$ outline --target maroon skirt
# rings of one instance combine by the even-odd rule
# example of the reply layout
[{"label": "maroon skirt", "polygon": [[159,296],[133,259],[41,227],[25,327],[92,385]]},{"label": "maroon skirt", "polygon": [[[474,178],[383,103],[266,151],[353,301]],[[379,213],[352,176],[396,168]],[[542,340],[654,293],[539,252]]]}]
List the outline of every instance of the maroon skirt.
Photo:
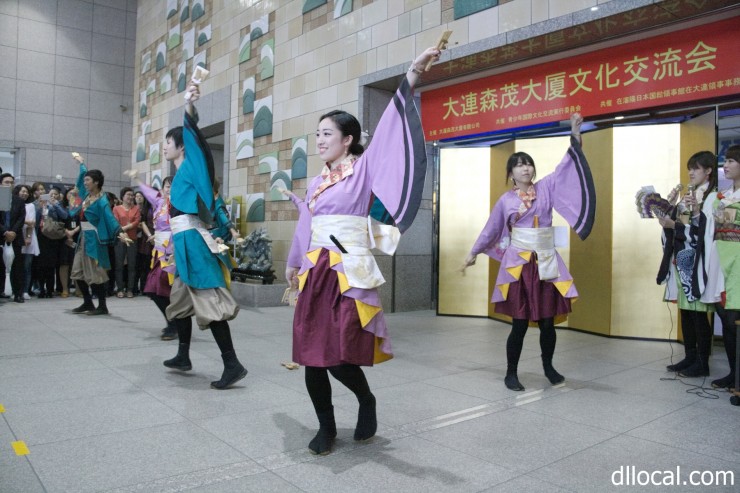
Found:
[{"label": "maroon skirt", "polygon": [[158,257],[155,257],[153,266],[149,273],[148,273],[146,282],[143,293],[150,294],[170,298],[171,288],[169,282],[169,277],[167,272],[163,271]]},{"label": "maroon skirt", "polygon": [[531,261],[523,265],[520,278],[509,285],[507,300],[495,303],[494,312],[510,316],[516,319],[523,319],[534,321],[566,314],[571,312],[571,300],[563,297],[552,282],[540,281],[537,264],[533,255]]},{"label": "maroon skirt", "polygon": [[375,338],[373,334],[363,330],[354,299],[341,295],[337,273],[329,267],[329,250],[323,249],[316,264],[309,272],[303,289],[298,297],[293,322],[293,361],[305,366],[326,367],[348,364],[372,366],[374,359]]}]

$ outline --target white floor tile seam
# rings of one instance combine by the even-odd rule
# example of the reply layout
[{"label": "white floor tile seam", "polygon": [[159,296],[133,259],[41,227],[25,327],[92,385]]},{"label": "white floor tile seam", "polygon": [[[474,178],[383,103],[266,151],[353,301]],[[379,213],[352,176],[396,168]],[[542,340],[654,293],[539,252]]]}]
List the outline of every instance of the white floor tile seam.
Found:
[{"label": "white floor tile seam", "polygon": [[263,473],[269,471],[250,459],[250,460],[175,475],[150,481],[132,484],[112,489],[100,490],[105,493],[133,493],[155,491],[162,493],[172,493],[216,485],[223,482]]},{"label": "white floor tile seam", "polygon": [[114,351],[144,349],[160,347],[161,343],[152,342],[152,343],[123,346],[111,346],[96,348],[84,348],[56,351],[26,353],[7,355],[0,355],[0,361],[24,358],[42,357],[51,356],[82,354],[89,354],[93,355],[97,353],[101,353]]},{"label": "white floor tile seam", "polygon": [[[124,429],[72,437],[56,440],[50,440],[34,442],[28,442],[27,445],[31,453],[28,457],[33,460],[33,449],[59,445],[61,444],[78,442],[95,438],[107,437],[139,431],[146,430],[152,430],[164,426],[168,426],[176,424],[184,424],[189,421],[185,418],[180,421],[174,421],[166,423],[160,423],[153,425],[131,426]],[[191,422],[188,424],[195,424]],[[251,458],[245,456],[245,458]]]},{"label": "white floor tile seam", "polygon": [[[568,415],[559,415],[558,418],[578,426],[593,428],[609,433],[622,435],[645,425],[646,423],[642,423],[626,430],[618,431],[611,429],[598,427],[569,418]],[[675,412],[695,405],[697,403],[689,403],[691,404],[680,405],[677,409],[672,409],[654,418],[649,420],[649,422],[665,419],[666,417]],[[530,409],[523,407],[535,401],[528,401],[522,405],[521,409],[522,409],[528,412],[540,415],[553,417],[552,415],[540,410]],[[645,396],[635,395],[635,397],[643,397]],[[668,402],[663,400],[667,404],[671,404]],[[653,398],[653,401],[658,400]]]}]

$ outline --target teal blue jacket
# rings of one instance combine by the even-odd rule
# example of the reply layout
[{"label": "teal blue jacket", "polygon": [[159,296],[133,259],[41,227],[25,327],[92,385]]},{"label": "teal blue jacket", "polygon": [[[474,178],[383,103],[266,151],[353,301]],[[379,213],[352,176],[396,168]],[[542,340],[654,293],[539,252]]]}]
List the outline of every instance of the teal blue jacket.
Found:
[{"label": "teal blue jacket", "polygon": [[[111,268],[108,247],[116,242],[118,234],[122,231],[120,225],[114,216],[106,194],[102,193],[101,197],[91,204],[84,212],[84,218],[97,228],[97,232],[92,230],[80,232],[84,237],[84,252],[87,256],[96,260],[99,266],[106,270]],[[89,195],[84,186],[84,178],[87,171],[85,164],[81,162],[80,170],[76,184],[80,197],[83,201]],[[81,209],[81,205],[71,211],[73,215],[79,213]]]},{"label": "teal blue jacket", "polygon": [[[214,173],[213,160],[209,146],[197,126],[197,115],[193,117],[185,111],[183,130],[183,138],[185,150],[185,158],[177,171],[173,180],[170,195],[171,204],[177,209],[185,213],[198,216],[208,229],[213,224],[214,202],[213,185]],[[176,273],[186,285],[196,289],[205,289],[227,286],[217,255],[211,252],[202,236],[195,230],[188,230],[172,235],[175,260]]]}]

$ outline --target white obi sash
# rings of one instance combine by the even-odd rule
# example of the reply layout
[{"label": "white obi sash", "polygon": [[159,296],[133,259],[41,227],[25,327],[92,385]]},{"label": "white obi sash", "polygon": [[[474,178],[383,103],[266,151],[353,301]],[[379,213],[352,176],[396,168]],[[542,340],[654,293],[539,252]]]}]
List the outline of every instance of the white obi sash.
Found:
[{"label": "white obi sash", "polygon": [[171,232],[173,236],[177,234],[188,230],[195,229],[201,236],[204,240],[210,251],[215,254],[219,254],[219,248],[218,244],[207,230],[203,222],[196,216],[188,214],[182,214],[182,215],[171,217],[170,222]]},{"label": "white obi sash", "polygon": [[[370,217],[365,217],[345,215],[322,215],[312,217],[311,230],[311,248],[326,247],[338,247],[329,237],[333,235],[346,251],[341,253],[344,272],[350,287],[369,289],[382,285],[385,281],[369,248],[376,248],[387,254],[393,254],[400,238],[400,233],[397,228],[372,221]],[[373,233],[371,237],[369,230]]]},{"label": "white obi sash", "polygon": [[553,226],[544,228],[512,228],[511,245],[523,250],[535,251],[537,255],[538,269],[540,280],[551,280],[560,277],[555,247],[555,235]]},{"label": "white obi sash", "polygon": [[81,222],[80,223],[81,231],[95,231],[97,235],[97,227],[88,221],[83,221]]},{"label": "white obi sash", "polygon": [[170,231],[155,231],[154,236],[154,246],[161,248],[165,248],[165,242],[169,242],[171,238],[172,232]]}]

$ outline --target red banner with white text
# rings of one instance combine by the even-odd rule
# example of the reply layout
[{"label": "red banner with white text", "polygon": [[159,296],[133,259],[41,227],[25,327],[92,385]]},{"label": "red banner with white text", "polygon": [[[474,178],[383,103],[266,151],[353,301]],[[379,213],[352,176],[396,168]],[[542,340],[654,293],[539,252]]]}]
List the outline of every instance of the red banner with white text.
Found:
[{"label": "red banner with white text", "polygon": [[631,111],[647,108],[721,97],[740,93],[740,36],[737,32],[738,17],[718,22],[539,65],[429,91],[424,91],[421,96],[423,129],[427,140],[438,140],[569,119],[571,113],[579,110],[585,117]]}]

